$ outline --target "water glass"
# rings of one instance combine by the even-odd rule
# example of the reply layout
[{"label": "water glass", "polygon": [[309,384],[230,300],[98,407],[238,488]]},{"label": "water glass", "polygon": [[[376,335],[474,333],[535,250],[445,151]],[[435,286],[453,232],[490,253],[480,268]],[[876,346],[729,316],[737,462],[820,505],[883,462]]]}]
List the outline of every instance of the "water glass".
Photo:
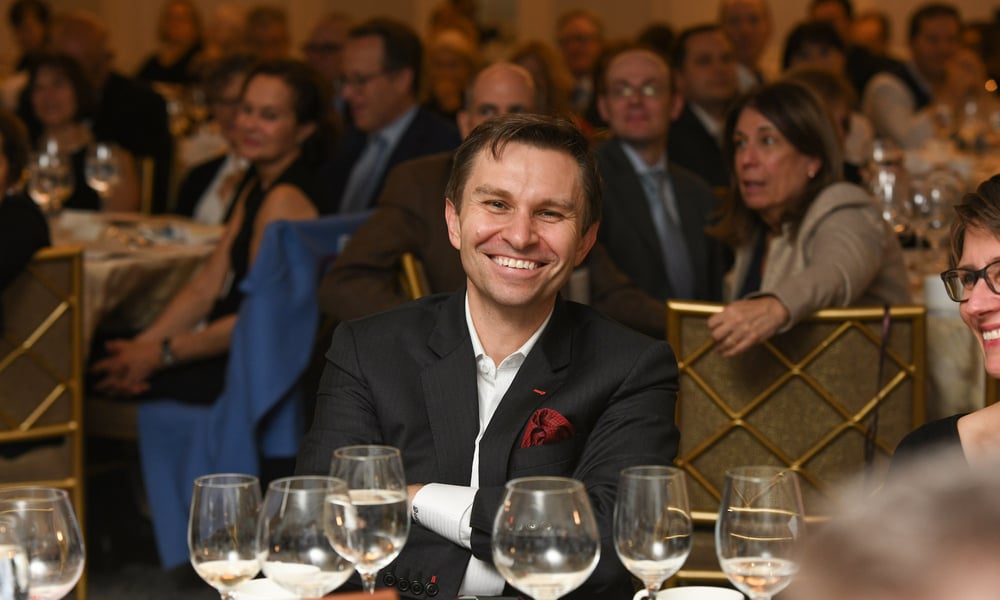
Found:
[{"label": "water glass", "polygon": [[0,520],[0,600],[29,600],[29,564],[26,544],[17,524],[17,519],[12,515],[1,515]]},{"label": "water glass", "polygon": [[[58,600],[66,596],[76,585],[82,574],[85,562],[85,549],[78,522],[68,494],[65,490],[45,487],[19,487],[0,490],[0,517],[13,517],[23,539],[28,558],[28,583],[32,600]],[[22,559],[14,558],[15,565]]]}]

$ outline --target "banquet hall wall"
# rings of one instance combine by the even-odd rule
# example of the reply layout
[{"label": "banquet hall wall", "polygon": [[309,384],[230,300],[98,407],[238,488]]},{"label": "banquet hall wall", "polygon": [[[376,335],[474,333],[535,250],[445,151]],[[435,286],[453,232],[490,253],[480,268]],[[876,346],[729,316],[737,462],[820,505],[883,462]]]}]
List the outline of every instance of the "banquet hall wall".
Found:
[{"label": "banquet hall wall", "polygon": [[[535,38],[552,40],[556,16],[570,8],[581,7],[594,11],[605,20],[608,36],[612,38],[629,36],[651,21],[666,20],[678,28],[716,18],[717,1],[695,2],[688,0],[478,0],[482,9],[491,14],[508,17],[512,29],[520,40]],[[161,0],[50,0],[55,9],[78,8],[89,10],[103,16],[110,25],[118,68],[125,72],[133,72],[144,57],[154,49],[156,21]],[[392,15],[409,21],[422,31],[431,11],[442,0],[376,0],[372,2],[358,2],[354,0],[295,0],[279,3],[288,9],[294,48],[298,48],[318,16],[334,9],[363,18],[376,15]],[[777,66],[785,33],[805,14],[808,0],[770,0],[775,23],[775,33],[764,65]],[[904,55],[906,18],[920,0],[853,0],[858,11],[876,7],[893,17],[894,45],[898,54]],[[952,0],[966,19],[989,19],[1000,4],[981,0]],[[16,50],[9,35],[0,35],[0,75],[8,73],[15,59]],[[261,0],[196,0],[205,15],[222,2],[247,6],[265,2]],[[0,0],[0,12],[5,17],[11,0]]]}]

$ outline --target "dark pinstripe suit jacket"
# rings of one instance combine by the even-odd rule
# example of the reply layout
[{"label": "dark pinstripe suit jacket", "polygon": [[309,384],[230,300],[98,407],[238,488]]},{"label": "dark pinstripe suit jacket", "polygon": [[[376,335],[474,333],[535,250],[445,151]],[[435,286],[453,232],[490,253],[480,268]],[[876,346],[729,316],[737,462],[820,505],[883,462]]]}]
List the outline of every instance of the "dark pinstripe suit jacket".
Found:
[{"label": "dark pinstripe suit jacket", "polygon": [[[471,554],[490,561],[490,534],[505,482],[516,477],[543,475],[575,477],[587,485],[603,537],[601,561],[593,576],[570,598],[632,598],[631,583],[612,546],[612,517],[619,473],[627,465],[670,464],[677,451],[678,435],[673,419],[677,386],[677,366],[669,345],[626,329],[585,306],[558,300],[551,320],[498,407],[480,444],[479,488],[472,510],[472,553],[416,524],[400,557],[385,570],[400,578],[426,581],[435,576],[440,598],[455,598]],[[431,296],[382,314],[342,324],[335,333],[320,386],[313,426],[300,448],[297,472],[327,474],[333,449],[349,444],[388,444],[401,448],[408,483],[469,484],[475,440],[478,430],[477,369],[465,317],[463,292]],[[570,439],[537,447],[519,448],[529,417],[540,408],[554,409],[571,421],[576,434]]]}]

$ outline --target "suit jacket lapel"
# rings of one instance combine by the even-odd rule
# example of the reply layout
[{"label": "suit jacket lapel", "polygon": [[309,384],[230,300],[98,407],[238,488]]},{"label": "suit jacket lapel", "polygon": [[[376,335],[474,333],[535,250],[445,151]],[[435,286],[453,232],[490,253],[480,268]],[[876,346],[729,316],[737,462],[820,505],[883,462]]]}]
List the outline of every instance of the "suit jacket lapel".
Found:
[{"label": "suit jacket lapel", "polygon": [[621,141],[616,138],[606,142],[606,154],[611,163],[607,188],[614,191],[608,200],[620,206],[625,218],[648,249],[645,259],[655,262],[661,272],[665,272],[659,240],[653,224],[644,188],[630,161],[621,147]]},{"label": "suit jacket lapel", "polygon": [[455,294],[442,306],[437,322],[428,339],[428,346],[440,359],[424,370],[421,380],[426,408],[434,441],[434,449],[440,469],[441,483],[469,485],[475,440],[478,430],[478,409],[477,370],[470,337],[466,325],[464,306],[465,290]]},{"label": "suit jacket lapel", "polygon": [[479,463],[480,487],[503,485],[507,480],[507,467],[511,450],[520,445],[520,438],[530,417],[539,407],[544,406],[564,382],[571,356],[572,338],[572,328],[563,300],[557,299],[553,315],[547,327],[521,367],[494,414],[480,443],[480,458]]}]

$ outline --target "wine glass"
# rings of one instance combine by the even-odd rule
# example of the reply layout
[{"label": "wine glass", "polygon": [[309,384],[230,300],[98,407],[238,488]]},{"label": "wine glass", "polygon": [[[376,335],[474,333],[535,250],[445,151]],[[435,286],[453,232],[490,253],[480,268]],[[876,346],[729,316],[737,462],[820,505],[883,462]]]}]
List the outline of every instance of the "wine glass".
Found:
[{"label": "wine glass", "polygon": [[352,564],[335,551],[324,531],[324,506],[329,495],[345,497],[349,494],[345,482],[331,477],[311,476],[282,478],[271,482],[264,499],[257,532],[258,556],[264,574],[279,585],[302,598],[319,598],[342,585],[353,572]]},{"label": "wine glass", "polygon": [[683,470],[668,466],[637,466],[624,469],[621,473],[614,513],[614,536],[616,552],[626,568],[646,586],[649,598],[654,598],[661,585],[679,570],[686,560],[691,550],[693,528]]},{"label": "wine glass", "polygon": [[715,533],[717,555],[722,569],[732,583],[753,600],[768,600],[789,585],[798,568],[797,549],[804,536],[804,513],[797,477],[793,472],[774,466],[746,466],[727,470]]},{"label": "wine glass", "polygon": [[57,213],[61,208],[63,203],[71,194],[74,186],[72,168],[68,159],[62,154],[46,152],[36,154],[31,157],[29,167],[28,194],[45,213]]},{"label": "wine glass", "polygon": [[348,498],[334,494],[329,495],[325,511],[326,533],[337,551],[353,563],[361,577],[364,590],[373,594],[378,570],[387,565],[398,556],[407,539],[410,522],[407,489],[399,449],[387,446],[361,445],[340,448],[334,451],[330,475],[346,482],[349,492]]},{"label": "wine glass", "polygon": [[66,490],[44,487],[19,487],[0,490],[0,516],[13,516],[23,538],[28,558],[28,582],[31,600],[58,600],[66,596],[76,585],[84,569],[85,557],[84,543],[73,507]]},{"label": "wine glass", "polygon": [[7,600],[29,600],[29,565],[26,544],[18,526],[16,518],[12,515],[0,515],[0,598]]},{"label": "wine glass", "polygon": [[106,208],[106,203],[114,187],[119,183],[121,176],[121,169],[117,155],[114,151],[111,143],[97,142],[88,147],[85,163],[85,173],[87,184],[97,192],[102,202],[102,211]]},{"label": "wine glass", "polygon": [[259,481],[255,476],[239,474],[214,474],[200,477],[195,480],[189,519],[188,542],[191,563],[199,576],[219,591],[223,599],[232,599],[236,597],[233,591],[241,584],[257,575],[260,569],[257,557],[257,523],[261,500]]},{"label": "wine glass", "polygon": [[503,500],[493,524],[492,553],[495,566],[508,583],[537,600],[554,600],[581,586],[597,566],[600,555],[600,536],[585,487],[577,480],[559,477],[527,477],[507,482]]}]

